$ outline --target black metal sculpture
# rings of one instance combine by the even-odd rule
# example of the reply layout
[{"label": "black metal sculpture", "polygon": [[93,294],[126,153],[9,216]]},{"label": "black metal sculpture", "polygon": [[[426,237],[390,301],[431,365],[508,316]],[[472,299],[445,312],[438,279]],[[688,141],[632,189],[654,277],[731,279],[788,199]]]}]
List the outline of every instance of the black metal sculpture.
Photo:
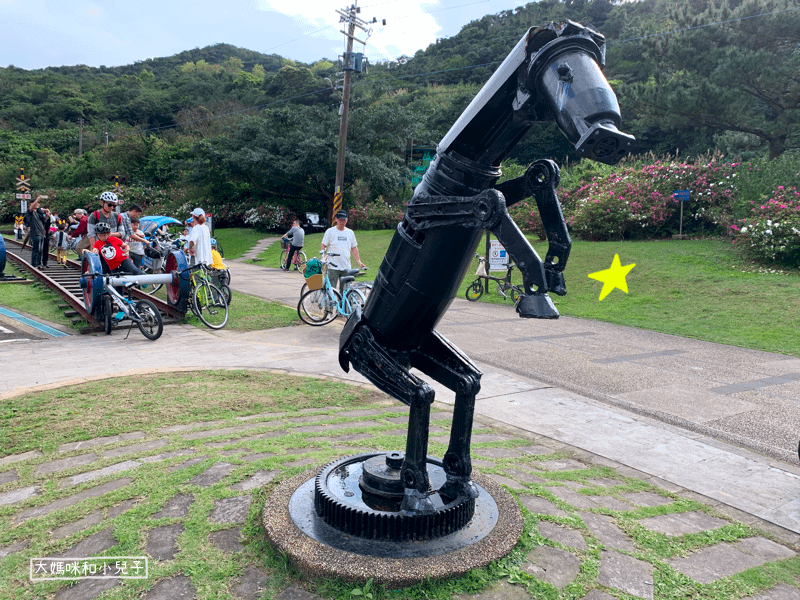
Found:
[{"label": "black metal sculpture", "polygon": [[[339,361],[345,372],[352,366],[382,390],[411,407],[405,452],[364,460],[360,486],[365,498],[379,494],[371,507],[380,510],[381,498],[395,498],[392,510],[408,521],[397,528],[419,531],[410,537],[435,536],[416,522],[440,523],[434,517],[444,515],[445,524],[431,527],[447,534],[465,518],[448,519],[447,514],[470,513],[479,491],[471,479],[470,441],[475,398],[480,388],[481,373],[465,355],[434,329],[454,298],[483,231],[490,230],[501,241],[523,274],[525,292],[516,309],[522,318],[558,318],[558,313],[547,293],[566,294],[563,272],[572,246],[555,191],[559,181],[559,168],[550,160],[534,161],[524,176],[498,185],[501,161],[535,121],[554,120],[582,156],[613,165],[633,148],[634,138],[618,130],[620,115],[616,97],[603,75],[605,44],[604,36],[570,21],[529,30],[441,141],[435,158],[417,189],[387,251],[364,311],[350,317],[341,335]],[[412,366],[456,393],[450,443],[441,465],[445,476],[432,487],[427,456],[429,416],[434,393],[430,386],[410,372]],[[543,263],[509,215],[506,207],[534,195],[550,244]],[[371,529],[367,524],[336,525],[353,511],[372,519],[369,510],[352,511],[342,500],[331,501],[323,485],[318,485],[315,503],[318,515],[331,514],[330,525],[351,531]]]}]

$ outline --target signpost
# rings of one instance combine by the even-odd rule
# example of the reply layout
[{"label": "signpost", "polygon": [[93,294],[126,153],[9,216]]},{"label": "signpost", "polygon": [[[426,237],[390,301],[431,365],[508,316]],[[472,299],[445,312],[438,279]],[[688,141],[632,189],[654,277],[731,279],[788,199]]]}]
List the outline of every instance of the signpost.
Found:
[{"label": "signpost", "polygon": [[683,202],[690,200],[690,190],[677,190],[679,191],[673,191],[672,197],[677,201],[680,202],[680,216],[679,233],[678,238],[681,239],[683,238],[682,230],[683,210]]},{"label": "signpost", "polygon": [[15,178],[15,190],[16,188],[15,198],[20,200],[20,212],[24,213],[27,212],[27,200],[31,200],[31,182],[30,178],[26,178],[24,172],[24,168],[20,168],[20,175]]},{"label": "signpost", "polygon": [[488,267],[488,271],[505,271],[509,262],[509,257],[508,253],[502,244],[497,240],[491,239],[491,235],[489,231],[487,231],[486,238],[486,252]]}]

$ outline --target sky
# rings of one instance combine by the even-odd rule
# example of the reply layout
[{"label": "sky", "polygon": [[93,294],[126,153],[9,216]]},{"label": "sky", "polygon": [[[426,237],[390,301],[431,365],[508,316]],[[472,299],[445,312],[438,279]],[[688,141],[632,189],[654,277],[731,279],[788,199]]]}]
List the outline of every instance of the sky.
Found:
[{"label": "sky", "polygon": [[[304,63],[311,63],[323,58],[335,59],[344,51],[344,38],[337,11],[352,5],[345,0],[73,0],[0,0],[0,20],[3,30],[0,46],[0,67],[12,65],[28,70],[56,66],[87,65],[92,67],[125,65],[150,58],[171,56],[183,51],[220,43],[225,43],[267,54],[275,54]],[[357,0],[363,21],[379,20],[371,28],[371,35],[357,28],[355,37],[367,42],[366,47],[356,43],[353,51],[364,51],[370,62],[393,60],[404,54],[410,56],[441,38],[453,36],[466,24],[485,15],[512,9],[521,4],[518,0]]]}]

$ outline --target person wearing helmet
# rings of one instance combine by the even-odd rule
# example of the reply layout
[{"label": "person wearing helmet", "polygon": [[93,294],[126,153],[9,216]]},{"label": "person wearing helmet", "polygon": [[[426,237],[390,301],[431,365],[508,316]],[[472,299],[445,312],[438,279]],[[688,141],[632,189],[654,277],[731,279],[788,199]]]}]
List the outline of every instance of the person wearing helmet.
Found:
[{"label": "person wearing helmet", "polygon": [[100,222],[95,225],[94,232],[97,238],[90,251],[100,256],[104,274],[117,270],[130,274],[137,275],[141,275],[145,273],[136,267],[128,256],[129,247],[127,243],[123,242],[121,238],[112,236],[111,227],[105,222]]},{"label": "person wearing helmet", "polygon": [[224,270],[227,268],[225,264],[222,259],[221,255],[217,249],[217,243],[216,238],[210,238],[211,248],[212,261],[211,266],[212,269],[220,270]]},{"label": "person wearing helmet", "polygon": [[114,212],[118,202],[117,194],[107,191],[100,194],[99,198],[101,206],[100,210],[94,211],[89,215],[87,223],[87,236],[78,244],[77,249],[80,255],[85,250],[94,246],[97,240],[95,233],[95,229],[98,223],[103,222],[109,225],[109,230],[110,236],[122,240],[124,228],[122,216],[118,213]]}]

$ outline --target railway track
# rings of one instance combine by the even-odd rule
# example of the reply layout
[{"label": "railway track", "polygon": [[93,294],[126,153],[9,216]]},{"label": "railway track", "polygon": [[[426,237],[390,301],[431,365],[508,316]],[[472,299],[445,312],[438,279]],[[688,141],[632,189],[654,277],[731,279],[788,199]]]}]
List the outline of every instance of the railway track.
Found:
[{"label": "railway track", "polygon": [[[49,268],[45,270],[40,270],[33,267],[29,261],[30,255],[30,245],[23,250],[21,243],[13,239],[5,238],[6,257],[8,261],[12,263],[31,278],[45,285],[56,293],[59,297],[59,307],[63,309],[65,316],[76,325],[84,321],[86,325],[81,331],[95,331],[103,327],[86,309],[83,295],[83,291],[80,287],[81,263],[76,260],[68,259],[66,268],[58,264],[54,253],[49,255]],[[134,297],[150,299],[161,312],[165,325],[176,323],[183,319],[183,314],[163,300],[154,296],[150,296],[134,289],[130,291]]]}]

